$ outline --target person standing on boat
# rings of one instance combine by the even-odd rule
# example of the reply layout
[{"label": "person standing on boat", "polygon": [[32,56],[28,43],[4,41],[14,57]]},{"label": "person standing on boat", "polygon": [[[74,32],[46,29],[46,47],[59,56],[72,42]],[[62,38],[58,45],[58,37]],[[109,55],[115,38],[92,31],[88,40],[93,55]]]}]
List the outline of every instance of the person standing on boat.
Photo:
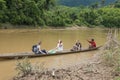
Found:
[{"label": "person standing on boat", "polygon": [[92,39],[90,40],[92,41],[86,40],[90,43],[89,48],[93,48],[96,47],[96,41],[95,43],[94,39]]},{"label": "person standing on boat", "polygon": [[62,40],[59,40],[57,44],[57,47],[53,49],[48,51],[50,53],[54,53],[63,51],[63,45]]},{"label": "person standing on boat", "polygon": [[42,44],[41,40],[38,44],[33,46],[32,51],[36,54],[47,54],[46,50],[43,49],[42,51],[41,46],[41,42]]},{"label": "person standing on boat", "polygon": [[82,46],[79,40],[77,41],[76,42],[72,49],[70,50],[72,51],[76,51],[81,50]]}]

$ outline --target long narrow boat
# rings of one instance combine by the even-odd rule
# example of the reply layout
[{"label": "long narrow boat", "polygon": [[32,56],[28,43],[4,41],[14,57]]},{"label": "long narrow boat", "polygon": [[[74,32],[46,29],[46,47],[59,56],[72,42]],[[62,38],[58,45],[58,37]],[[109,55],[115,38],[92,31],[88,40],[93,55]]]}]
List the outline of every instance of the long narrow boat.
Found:
[{"label": "long narrow boat", "polygon": [[68,54],[75,53],[84,52],[96,50],[100,48],[101,46],[93,48],[91,48],[84,49],[77,51],[70,51],[70,50],[59,52],[53,54],[47,53],[49,54],[35,54],[32,52],[18,53],[16,53],[12,54],[14,53],[8,54],[2,54],[1,53],[0,58],[7,59],[17,59],[15,58],[19,59],[17,58],[30,57],[39,57],[46,56],[59,55]]}]

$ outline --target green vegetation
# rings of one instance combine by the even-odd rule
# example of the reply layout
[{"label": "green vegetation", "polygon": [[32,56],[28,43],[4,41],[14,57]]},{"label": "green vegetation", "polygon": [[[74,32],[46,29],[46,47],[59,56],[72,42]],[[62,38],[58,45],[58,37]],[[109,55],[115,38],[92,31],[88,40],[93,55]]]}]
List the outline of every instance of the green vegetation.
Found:
[{"label": "green vegetation", "polygon": [[61,5],[69,6],[73,6],[71,7],[76,6],[82,5],[87,6],[88,6],[94,3],[100,3],[102,5],[107,5],[112,3],[116,1],[114,0],[58,0]]},{"label": "green vegetation", "polygon": [[119,77],[114,80],[120,80],[120,77]]},{"label": "green vegetation", "polygon": [[105,44],[102,48],[101,53],[102,53],[101,58],[101,59],[104,64],[105,65],[112,68],[111,71],[112,69],[112,74],[116,76],[114,77],[115,79],[113,80],[120,80],[120,75],[119,77],[120,71],[120,48],[119,50],[120,46],[120,43],[117,38],[118,38],[117,30],[113,30],[111,29],[108,34],[107,38],[107,42]]},{"label": "green vegetation", "polygon": [[[26,25],[38,27],[39,26],[47,26],[62,27],[75,25],[82,26],[86,26],[90,27],[95,26],[102,26],[100,25],[107,27],[120,27],[120,7],[119,9],[120,2],[119,0],[114,3],[116,4],[105,6],[103,5],[105,4],[104,0],[101,1],[101,3],[96,3],[88,7],[80,6],[82,7],[69,7],[60,5],[56,6],[56,0],[0,0],[0,28],[2,24],[9,24],[9,23],[14,25]],[[97,6],[100,4],[104,6],[101,7]],[[19,26],[21,27],[23,26]]]},{"label": "green vegetation", "polygon": [[[24,77],[30,75],[32,76],[36,74],[36,73],[40,73],[40,74],[45,72],[47,69],[48,68],[44,68],[44,62],[39,64],[38,63],[34,64],[32,64],[28,58],[29,57],[24,57],[26,58],[23,58],[22,62],[21,60],[17,60],[16,70],[17,70],[18,72],[17,76],[13,79],[16,80],[20,80],[19,77]],[[38,79],[36,76],[36,80],[39,80],[39,76]],[[26,80],[26,79],[25,78],[25,80]]]},{"label": "green vegetation", "polygon": [[18,75],[22,74],[20,75],[24,76],[27,75],[32,72],[32,66],[28,59],[26,57],[23,61],[23,62],[18,61],[17,65],[16,70],[18,70]]}]

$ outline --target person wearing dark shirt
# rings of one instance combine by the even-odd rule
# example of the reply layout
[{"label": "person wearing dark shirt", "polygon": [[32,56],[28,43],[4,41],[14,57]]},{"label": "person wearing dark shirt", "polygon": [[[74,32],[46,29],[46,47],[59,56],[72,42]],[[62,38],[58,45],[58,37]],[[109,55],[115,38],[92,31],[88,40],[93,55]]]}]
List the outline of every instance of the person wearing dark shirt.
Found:
[{"label": "person wearing dark shirt", "polygon": [[80,42],[78,41],[80,40],[76,41],[76,42],[72,49],[70,50],[72,51],[76,51],[81,50],[82,46]]}]

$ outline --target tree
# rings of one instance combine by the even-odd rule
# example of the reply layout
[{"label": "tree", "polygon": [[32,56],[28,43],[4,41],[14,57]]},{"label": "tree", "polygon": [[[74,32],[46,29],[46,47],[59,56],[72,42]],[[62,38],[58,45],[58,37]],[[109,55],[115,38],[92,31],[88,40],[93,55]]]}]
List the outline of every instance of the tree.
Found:
[{"label": "tree", "polygon": [[94,9],[98,8],[99,6],[98,2],[95,3],[90,6]]},{"label": "tree", "polygon": [[[1,3],[0,7],[3,8],[5,6],[6,6],[7,12],[6,12],[2,10],[4,12],[5,12],[4,16],[5,14],[8,18],[8,22],[12,23],[13,24],[28,25],[44,25],[45,21],[44,23],[45,19],[46,19],[44,13],[45,15],[46,11],[53,7],[55,4],[55,0],[0,0],[0,5]],[[2,13],[2,12],[0,13],[1,15]]]},{"label": "tree", "polygon": [[120,0],[117,0],[114,5],[114,7],[120,8]]},{"label": "tree", "polygon": [[5,22],[7,18],[5,15],[6,9],[6,1],[2,0],[0,0],[0,23]]},{"label": "tree", "polygon": [[101,0],[101,6],[104,6],[105,5],[105,1],[107,0]]}]

